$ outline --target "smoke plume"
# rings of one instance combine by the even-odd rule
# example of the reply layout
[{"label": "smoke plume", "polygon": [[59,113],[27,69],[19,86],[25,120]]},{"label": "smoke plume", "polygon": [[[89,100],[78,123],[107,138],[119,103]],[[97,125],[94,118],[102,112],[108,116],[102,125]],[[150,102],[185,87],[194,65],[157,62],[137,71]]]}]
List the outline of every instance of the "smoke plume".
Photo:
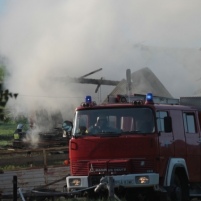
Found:
[{"label": "smoke plume", "polygon": [[[19,93],[18,99],[9,101],[9,105],[16,115],[21,113],[29,114],[37,108],[42,107],[53,111],[58,109],[62,111],[64,118],[71,118],[75,107],[84,99],[85,95],[92,95],[95,101],[101,102],[114,87],[102,86],[98,93],[94,93],[97,86],[68,83],[68,77],[79,77],[102,67],[103,70],[92,75],[88,78],[101,78],[119,81],[126,77],[126,69],[130,68],[132,72],[145,67],[149,67],[174,97],[189,96],[197,89],[198,84],[197,80],[201,77],[199,69],[200,61],[200,40],[201,30],[199,24],[200,14],[201,0],[191,0],[166,1],[162,3],[158,0],[147,1],[143,0],[129,0],[125,1],[115,0],[67,0],[44,0],[40,1],[32,0],[7,0],[0,12],[0,55],[6,59],[6,64],[9,75],[6,80],[6,86],[10,91]],[[53,80],[60,77],[66,79],[65,83]]]}]

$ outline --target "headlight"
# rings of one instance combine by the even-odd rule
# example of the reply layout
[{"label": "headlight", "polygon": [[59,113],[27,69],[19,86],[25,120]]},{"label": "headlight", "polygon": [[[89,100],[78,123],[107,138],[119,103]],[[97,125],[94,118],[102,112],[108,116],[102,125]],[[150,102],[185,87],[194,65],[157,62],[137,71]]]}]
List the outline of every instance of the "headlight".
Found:
[{"label": "headlight", "polygon": [[70,186],[81,186],[81,179],[79,178],[70,178],[69,181]]},{"label": "headlight", "polygon": [[148,184],[149,182],[149,177],[147,176],[136,176],[135,180],[136,184]]}]

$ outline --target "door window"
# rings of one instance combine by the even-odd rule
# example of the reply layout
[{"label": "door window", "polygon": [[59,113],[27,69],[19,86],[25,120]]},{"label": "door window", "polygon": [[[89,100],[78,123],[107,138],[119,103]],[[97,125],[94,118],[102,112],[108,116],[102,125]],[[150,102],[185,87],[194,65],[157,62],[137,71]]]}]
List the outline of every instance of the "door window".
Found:
[{"label": "door window", "polygon": [[195,114],[193,113],[183,113],[183,119],[185,131],[187,133],[196,133]]},{"label": "door window", "polygon": [[166,111],[157,111],[156,115],[157,119],[157,123],[158,131],[164,132],[165,131],[164,124],[164,118],[168,116],[168,112]]}]

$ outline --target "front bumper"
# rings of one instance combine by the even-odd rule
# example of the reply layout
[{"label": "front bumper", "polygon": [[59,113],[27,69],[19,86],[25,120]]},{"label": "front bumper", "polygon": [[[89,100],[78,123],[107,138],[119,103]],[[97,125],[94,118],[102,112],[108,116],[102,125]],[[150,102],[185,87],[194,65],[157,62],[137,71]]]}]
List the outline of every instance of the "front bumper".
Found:
[{"label": "front bumper", "polygon": [[[146,173],[144,174],[135,174],[121,175],[111,176],[114,180],[114,187],[118,187],[121,186],[126,188],[149,187],[155,187],[155,190],[159,183],[159,174],[155,173]],[[66,176],[67,187],[67,191],[69,192],[77,190],[79,190],[91,187],[89,180],[89,176],[68,176],[67,178]],[[109,176],[104,177],[107,178],[109,178]],[[100,182],[97,184],[98,185]]]}]

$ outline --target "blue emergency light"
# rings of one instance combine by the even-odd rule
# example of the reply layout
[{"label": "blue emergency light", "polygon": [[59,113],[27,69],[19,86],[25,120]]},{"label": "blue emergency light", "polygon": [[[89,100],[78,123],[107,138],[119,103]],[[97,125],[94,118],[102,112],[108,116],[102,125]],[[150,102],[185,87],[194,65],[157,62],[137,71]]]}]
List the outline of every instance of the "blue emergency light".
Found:
[{"label": "blue emergency light", "polygon": [[153,94],[151,93],[147,93],[146,96],[146,102],[144,103],[149,104],[153,104]]},{"label": "blue emergency light", "polygon": [[85,102],[88,103],[92,103],[92,97],[90,96],[86,96],[85,98]]},{"label": "blue emergency light", "polygon": [[81,105],[83,107],[92,107],[96,105],[96,102],[94,101],[92,101],[92,97],[90,96],[86,96],[85,98],[85,102],[82,102]]}]

